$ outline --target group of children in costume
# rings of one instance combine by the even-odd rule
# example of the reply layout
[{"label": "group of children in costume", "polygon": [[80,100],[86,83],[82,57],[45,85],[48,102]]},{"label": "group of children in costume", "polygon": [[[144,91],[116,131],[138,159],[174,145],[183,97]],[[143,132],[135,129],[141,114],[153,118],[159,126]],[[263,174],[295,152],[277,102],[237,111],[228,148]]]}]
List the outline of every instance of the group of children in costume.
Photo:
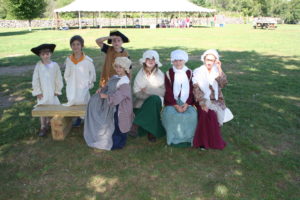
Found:
[{"label": "group of children in costume", "polygon": [[[224,99],[221,90],[227,83],[226,76],[221,67],[218,52],[214,50],[208,50],[200,57],[204,64],[193,71],[186,66],[188,55],[184,50],[176,50],[171,53],[171,62],[172,66],[165,74],[158,68],[162,66],[159,60],[159,54],[153,50],[145,51],[140,61],[142,67],[136,75],[132,90],[130,82],[132,63],[126,50],[122,47],[123,43],[129,42],[128,38],[119,31],[112,31],[109,36],[99,38],[95,41],[106,55],[97,92],[90,97],[89,89],[93,88],[96,76],[93,60],[83,53],[84,41],[82,37],[78,36],[71,37],[70,44],[73,53],[66,59],[64,77],[66,84],[66,93],[68,101],[64,106],[87,104],[87,110],[84,119],[84,138],[88,146],[99,149],[110,150],[123,148],[126,144],[128,132],[131,136],[142,135],[147,135],[149,141],[155,142],[157,138],[167,135],[167,145],[180,146],[190,146],[203,149],[223,149],[226,145],[221,135],[220,128],[224,122],[231,120],[233,117],[230,111],[225,105]],[[32,52],[39,56],[41,60],[36,65],[33,76],[33,95],[37,96],[38,104],[61,104],[56,96],[61,95],[63,84],[61,72],[57,63],[50,60],[55,47],[55,44],[44,44],[32,49]],[[49,130],[49,118],[42,116],[39,136],[45,136]],[[82,119],[78,118],[74,125],[79,125]],[[108,44],[103,43],[107,40]]]}]

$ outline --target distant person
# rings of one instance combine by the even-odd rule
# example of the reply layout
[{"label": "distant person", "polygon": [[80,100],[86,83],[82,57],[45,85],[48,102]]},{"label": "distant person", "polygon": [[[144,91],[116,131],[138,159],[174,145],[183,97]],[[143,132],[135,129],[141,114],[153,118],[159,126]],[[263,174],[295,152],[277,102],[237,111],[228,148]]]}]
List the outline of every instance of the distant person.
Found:
[{"label": "distant person", "polygon": [[186,19],[180,19],[179,25],[180,23],[180,28],[185,28],[186,27],[185,20]]},{"label": "distant person", "polygon": [[188,15],[185,20],[185,24],[186,28],[190,28],[190,19]]},{"label": "distant person", "polygon": [[162,108],[163,103],[163,99],[165,92],[164,77],[164,73],[159,69],[162,65],[159,60],[159,55],[156,51],[152,50],[148,50],[143,53],[143,57],[139,60],[142,67],[137,74],[134,81],[133,89],[133,93],[135,97],[134,103],[135,113],[136,115],[133,123],[138,126],[138,133],[140,136],[147,135],[150,142],[155,142],[157,138],[165,136],[165,131],[163,127],[161,122],[160,115]]},{"label": "distant person", "polygon": [[[66,83],[66,94],[68,102],[63,105],[68,106],[79,105],[83,105],[87,104],[90,98],[90,94],[89,90],[93,88],[96,80],[96,75],[94,66],[93,61],[89,56],[85,55],[83,51],[84,45],[84,41],[82,37],[78,35],[74,35],[70,40],[70,46],[72,50],[72,55],[68,56],[65,62],[66,69],[65,70],[64,76]],[[74,126],[80,126],[82,120],[79,116],[73,125]]]},{"label": "distant person", "polygon": [[[106,54],[104,62],[101,73],[101,78],[99,84],[100,88],[105,86],[111,76],[116,75],[116,73],[113,67],[114,60],[118,57],[129,57],[129,55],[127,51],[122,47],[123,43],[127,43],[130,41],[129,40],[124,34],[119,31],[111,31],[109,35],[110,36],[103,37],[96,39],[96,41],[97,45],[102,49],[100,50]],[[103,42],[107,40],[108,40],[108,44],[112,44],[112,46],[109,46]]]},{"label": "distant person", "polygon": [[226,142],[222,138],[220,128],[223,124],[233,118],[231,111],[226,107],[223,95],[221,89],[225,87],[227,83],[227,78],[221,67],[221,62],[219,59],[219,55],[217,51],[213,49],[205,51],[201,57],[201,59],[204,64],[194,70],[193,75],[194,91],[194,95],[198,112],[198,123],[193,142],[193,146],[197,148],[206,149],[222,149],[226,146]]},{"label": "distant person", "polygon": [[166,72],[165,77],[165,86],[166,90],[164,98],[164,104],[165,106],[161,114],[162,118],[162,123],[166,131],[167,135],[167,144],[169,145],[183,147],[191,147],[197,123],[197,110],[193,107],[194,103],[192,79],[192,72],[185,64],[188,60],[188,55],[185,51],[181,50],[176,50],[171,53],[171,62],[173,66]]},{"label": "distant person", "polygon": [[[55,44],[43,44],[38,46],[31,49],[33,53],[40,57],[40,61],[38,61],[35,67],[32,79],[32,95],[37,97],[37,105],[46,105],[53,104],[57,105],[61,103],[60,102],[57,96],[62,94],[61,91],[63,87],[63,84],[61,72],[59,65],[55,62],[51,61],[51,57],[53,53],[56,46]],[[50,117],[40,117],[40,121],[41,125],[40,130],[38,134],[41,137],[46,136],[50,128]]]},{"label": "distant person", "polygon": [[84,137],[88,146],[99,149],[106,150],[122,149],[126,145],[127,133],[131,129],[133,118],[132,96],[130,82],[130,73],[131,61],[126,57],[117,57],[113,63],[113,67],[116,71],[116,75],[113,75],[109,80],[106,86],[101,88],[98,92],[92,96],[88,104],[85,120],[84,131]]},{"label": "distant person", "polygon": [[180,24],[180,19],[177,18],[179,17],[176,17],[174,23],[175,21],[175,28],[178,28]]},{"label": "distant person", "polygon": [[170,19],[170,27],[173,28],[175,27],[175,19],[173,14]]}]

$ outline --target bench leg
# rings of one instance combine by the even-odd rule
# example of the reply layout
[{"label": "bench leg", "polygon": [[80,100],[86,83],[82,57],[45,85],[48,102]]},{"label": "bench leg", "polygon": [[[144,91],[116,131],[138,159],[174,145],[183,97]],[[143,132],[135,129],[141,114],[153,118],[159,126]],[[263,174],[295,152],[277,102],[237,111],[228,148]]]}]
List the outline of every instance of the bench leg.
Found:
[{"label": "bench leg", "polygon": [[64,139],[70,131],[72,127],[72,118],[70,117],[64,117],[56,116],[51,119],[51,128],[52,136],[53,140],[64,140]]}]

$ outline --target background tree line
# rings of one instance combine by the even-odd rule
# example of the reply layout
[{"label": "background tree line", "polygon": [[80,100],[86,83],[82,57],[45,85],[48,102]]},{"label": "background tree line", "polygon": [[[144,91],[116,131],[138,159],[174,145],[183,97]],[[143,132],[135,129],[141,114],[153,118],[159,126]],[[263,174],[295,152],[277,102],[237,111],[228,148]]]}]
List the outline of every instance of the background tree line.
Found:
[{"label": "background tree line", "polygon": [[[300,0],[190,0],[198,5],[206,7],[214,8],[221,12],[224,11],[237,13],[243,16],[253,16],[255,17],[260,16],[279,17],[283,19],[286,23],[290,23],[294,24],[300,22]],[[30,21],[35,18],[51,18],[53,15],[53,10],[64,6],[72,2],[74,0],[0,0],[0,18],[5,19],[25,19]],[[77,13],[68,13],[61,15],[64,17],[76,17]],[[112,17],[116,17],[116,13],[111,14],[106,14],[103,16]]]},{"label": "background tree line", "polygon": [[256,16],[273,17],[279,17],[283,19],[287,23],[298,23],[300,19],[300,0],[191,0],[195,3],[201,6],[215,8],[222,11],[226,11],[235,12],[239,13],[244,16],[251,16],[258,17]]}]

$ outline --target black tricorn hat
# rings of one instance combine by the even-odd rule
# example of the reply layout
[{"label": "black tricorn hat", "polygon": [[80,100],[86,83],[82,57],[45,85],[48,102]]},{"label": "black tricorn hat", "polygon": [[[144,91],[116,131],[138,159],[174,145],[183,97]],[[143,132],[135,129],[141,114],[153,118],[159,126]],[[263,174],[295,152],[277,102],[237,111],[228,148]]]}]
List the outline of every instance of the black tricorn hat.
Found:
[{"label": "black tricorn hat", "polygon": [[39,55],[41,51],[41,50],[48,49],[53,53],[56,46],[55,44],[42,44],[38,46],[31,49],[32,52],[38,56],[39,56]]},{"label": "black tricorn hat", "polygon": [[[119,31],[111,31],[110,34],[110,36],[117,36],[121,37],[121,38],[123,42],[124,43],[128,43],[129,41],[129,39],[123,34]],[[108,44],[111,44],[112,40],[111,42],[111,39],[108,39]]]}]

